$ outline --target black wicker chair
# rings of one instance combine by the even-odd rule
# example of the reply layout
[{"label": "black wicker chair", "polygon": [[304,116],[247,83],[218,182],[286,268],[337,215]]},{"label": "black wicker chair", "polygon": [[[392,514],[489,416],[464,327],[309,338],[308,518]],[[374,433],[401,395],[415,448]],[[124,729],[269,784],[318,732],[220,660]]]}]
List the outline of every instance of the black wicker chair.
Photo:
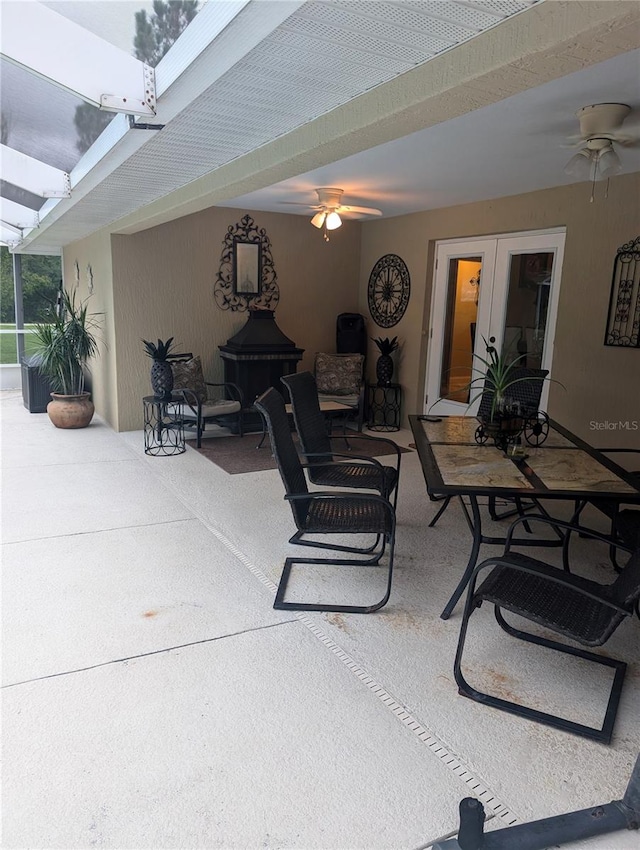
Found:
[{"label": "black wicker chair", "polygon": [[[470,581],[454,666],[454,675],[461,694],[484,704],[576,734],[606,743],[610,742],[626,669],[624,662],[514,628],[505,621],[502,610],[509,611],[585,646],[594,647],[603,645],[625,618],[633,614],[634,606],[640,597],[640,548],[634,548],[628,562],[612,584],[606,586],[509,550],[514,528],[526,520],[520,517],[510,527],[504,554],[486,560],[477,566]],[[503,630],[514,637],[612,668],[615,672],[602,727],[595,728],[478,691],[465,680],[461,670],[462,658],[469,618],[484,601],[494,604],[496,620]],[[526,521],[548,523],[575,531],[575,526],[552,519],[529,515]],[[608,543],[610,538],[587,529],[580,529],[582,534]],[[476,590],[476,584],[480,573],[490,567],[494,568]]]},{"label": "black wicker chair", "polygon": [[[620,540],[628,545],[635,545],[640,546],[640,510],[631,508],[622,510],[623,502],[593,499],[589,502],[611,520],[611,536],[613,541]],[[619,453],[640,455],[640,449],[620,448],[602,448],[598,451],[607,454]],[[615,568],[619,569],[615,553],[615,547],[612,546],[610,552],[611,561]],[[633,470],[630,474],[640,483],[640,470]],[[582,508],[587,503],[583,503]]]},{"label": "black wicker chair", "polygon": [[389,499],[395,490],[394,509],[397,504],[397,499],[401,457],[400,449],[395,442],[389,439],[360,434],[357,438],[388,449],[388,454],[395,454],[395,466],[382,464],[374,458],[353,454],[337,453],[331,448],[335,440],[345,439],[328,434],[326,421],[321,411],[316,382],[312,373],[307,371],[284,376],[280,379],[289,391],[294,420],[304,458],[309,461],[308,474],[312,483],[323,486],[377,490],[381,495]]},{"label": "black wicker chair", "polygon": [[[510,374],[511,378],[514,382],[509,388],[509,399],[519,405],[527,421],[526,428],[530,429],[531,437],[534,443],[539,437],[541,443],[548,432],[548,418],[545,412],[539,411],[539,407],[543,386],[544,379],[548,376],[548,370],[537,369],[522,367],[514,367]],[[483,390],[477,415],[478,419],[490,416],[494,395],[490,382],[486,382]],[[516,513],[522,515],[524,508],[519,499],[515,499],[516,509],[500,515],[496,512],[494,499],[489,499],[489,512],[492,520],[500,520],[512,516]],[[431,501],[443,501],[442,505],[428,526],[433,528],[448,506],[452,497],[433,495]]]},{"label": "black wicker chair", "polygon": [[[368,555],[361,559],[325,559],[292,557],[286,559],[273,608],[282,609],[366,613],[381,609],[389,599],[392,581],[395,541],[395,511],[387,498],[371,493],[309,491],[303,466],[293,441],[283,398],[274,388],[270,388],[255,401],[256,408],[261,412],[268,428],[272,449],[285,489],[285,497],[290,503],[297,531],[290,539],[290,543],[301,543],[302,534],[325,535],[364,534],[375,535],[375,544],[366,548],[327,543],[320,540],[312,545],[318,548]],[[292,568],[296,565],[312,564],[365,567],[379,564],[388,546],[388,560],[386,590],[380,601],[370,605],[355,605],[288,602],[284,599]]]}]

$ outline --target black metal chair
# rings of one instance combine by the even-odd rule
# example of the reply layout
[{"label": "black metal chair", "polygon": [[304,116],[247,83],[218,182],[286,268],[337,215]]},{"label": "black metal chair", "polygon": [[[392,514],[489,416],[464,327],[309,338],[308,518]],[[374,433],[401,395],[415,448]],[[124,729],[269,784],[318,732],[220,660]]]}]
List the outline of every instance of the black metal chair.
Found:
[{"label": "black metal chair", "polygon": [[[548,415],[539,409],[544,380],[548,375],[548,370],[519,367],[514,367],[510,374],[513,382],[509,388],[509,400],[519,406],[525,421],[525,432],[527,440],[535,444],[543,442],[549,430]],[[490,382],[485,382],[477,415],[478,420],[490,416],[494,394]],[[501,520],[512,516],[516,513],[522,515],[524,508],[519,499],[515,499],[516,510],[499,515],[495,508],[495,500],[489,499],[489,512],[492,520]],[[453,497],[432,495],[431,501],[443,501],[442,505],[428,526],[433,528],[448,506]]]},{"label": "black metal chair", "polygon": [[[282,609],[366,613],[381,609],[389,599],[392,581],[395,541],[395,511],[387,498],[371,493],[309,491],[302,463],[293,440],[283,398],[274,388],[270,388],[254,402],[264,418],[269,432],[272,450],[285,488],[285,497],[290,503],[297,531],[288,542],[300,544],[302,534],[325,535],[375,534],[375,543],[369,547],[350,546],[319,541],[305,544],[319,548],[370,556],[362,559],[327,559],[291,557],[286,559],[273,608]],[[296,565],[320,564],[365,568],[379,564],[388,547],[387,583],[385,593],[379,601],[370,605],[356,605],[286,602],[285,595],[292,568]]]},{"label": "black metal chair", "polygon": [[[174,376],[174,394],[182,397],[183,401],[179,409],[185,428],[196,428],[196,445],[200,449],[202,436],[207,424],[214,424],[224,427],[232,427],[241,438],[244,433],[244,422],[243,418],[244,400],[241,388],[232,382],[210,382],[204,380],[201,361],[199,356],[194,357],[190,352],[168,356]],[[216,388],[218,395],[214,398],[208,388]]]},{"label": "black metal chair", "polygon": [[345,439],[328,434],[326,421],[321,411],[316,381],[312,373],[307,371],[283,376],[281,380],[289,392],[294,420],[304,458],[309,462],[308,473],[311,483],[322,486],[376,490],[383,496],[390,499],[395,490],[393,506],[397,506],[397,501],[401,454],[398,444],[389,439],[360,434],[356,439],[369,441],[373,446],[388,447],[389,454],[395,454],[395,466],[384,465],[374,458],[354,454],[336,453],[332,446],[335,440]]},{"label": "black metal chair", "polygon": [[[502,611],[509,611],[585,646],[594,647],[603,645],[625,618],[633,614],[634,606],[640,597],[640,547],[634,549],[628,562],[612,584],[606,586],[509,550],[515,527],[526,520],[521,517],[510,526],[504,555],[487,559],[477,566],[470,581],[454,666],[454,674],[460,693],[481,703],[579,735],[606,743],[610,742],[626,669],[624,662],[514,628],[504,618]],[[469,619],[484,601],[494,604],[496,619],[501,628],[514,637],[612,668],[615,672],[602,727],[594,728],[479,691],[466,682],[461,670],[462,658]],[[574,525],[549,518],[529,515],[526,521],[547,523],[569,530],[576,530]],[[609,543],[609,537],[581,528],[583,535]],[[476,590],[479,574],[488,568],[492,569]]]}]

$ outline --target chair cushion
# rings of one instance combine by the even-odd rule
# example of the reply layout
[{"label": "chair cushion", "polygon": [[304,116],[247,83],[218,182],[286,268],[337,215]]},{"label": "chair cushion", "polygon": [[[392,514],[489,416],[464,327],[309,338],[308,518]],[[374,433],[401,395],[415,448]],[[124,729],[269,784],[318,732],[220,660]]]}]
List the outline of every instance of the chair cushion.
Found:
[{"label": "chair cushion", "polygon": [[[209,401],[201,405],[202,419],[204,420],[220,416],[224,416],[234,414],[240,412],[241,406],[239,402],[232,400],[221,399],[219,400]],[[191,419],[195,421],[196,415],[188,405],[179,405],[179,411],[183,418],[187,420]]]},{"label": "chair cushion", "polygon": [[207,402],[207,390],[204,378],[200,356],[196,356],[186,361],[176,361],[171,364],[173,373],[175,389],[189,389],[195,394],[201,403]]},{"label": "chair cushion", "polygon": [[319,393],[341,396],[359,394],[362,378],[364,356],[360,354],[336,354],[316,353],[315,376]]},{"label": "chair cushion", "polygon": [[337,402],[341,404],[357,408],[359,404],[359,394],[348,395],[344,395],[336,393],[332,394],[322,394],[318,393],[318,398],[320,402]]}]

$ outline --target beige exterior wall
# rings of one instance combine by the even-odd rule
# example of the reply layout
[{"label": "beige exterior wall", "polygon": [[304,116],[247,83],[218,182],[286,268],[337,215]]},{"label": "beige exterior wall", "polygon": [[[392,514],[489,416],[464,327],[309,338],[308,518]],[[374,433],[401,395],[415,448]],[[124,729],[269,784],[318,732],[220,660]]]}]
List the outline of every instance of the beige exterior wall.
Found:
[{"label": "beige exterior wall", "polygon": [[[63,253],[63,277],[65,288],[71,291],[76,285],[76,261],[79,268],[80,281],[76,291],[81,299],[88,298],[88,312],[102,315],[96,316],[100,327],[96,334],[99,344],[99,356],[89,363],[91,376],[88,385],[91,389],[96,411],[108,421],[113,423],[117,409],[116,362],[116,328],[113,304],[112,262],[110,234],[104,229],[81,241],[67,247]],[[93,293],[89,293],[87,266],[90,266],[93,276]]]},{"label": "beige exterior wall", "polygon": [[[189,351],[202,356],[206,379],[220,380],[224,372],[218,348],[247,321],[247,313],[224,311],[215,304],[213,290],[227,228],[240,220],[247,210],[212,208],[134,235],[111,237],[113,264],[113,295],[108,318],[118,330],[109,360],[101,362],[112,395],[96,403],[97,409],[119,431],[142,429],[142,397],[151,393],[149,378],[151,362],[145,355],[142,340],[175,337],[177,351]],[[281,294],[275,317],[278,327],[306,352],[299,368],[312,368],[314,352],[322,350],[334,351],[336,318],[339,313],[356,311],[358,298],[360,223],[345,223],[326,244],[307,216],[255,212],[253,216],[257,225],[267,230]],[[88,254],[88,239],[74,245],[65,253],[72,257]]]},{"label": "beige exterior wall", "polygon": [[[589,203],[590,185],[578,184],[479,203],[424,212],[363,224],[362,232],[359,311],[368,317],[370,335],[398,335],[402,345],[395,379],[404,386],[404,414],[423,412],[425,375],[435,240],[535,230],[565,226],[567,231],[552,373],[567,389],[552,384],[548,413],[594,445],[640,446],[640,431],[603,430],[595,434],[590,422],[640,420],[640,352],[603,346],[613,264],[617,247],[637,237],[640,230],[640,173],[611,179],[608,199],[604,198],[604,184],[598,183],[595,202]],[[407,264],[411,277],[411,298],[403,319],[391,329],[379,329],[372,325],[367,306],[367,280],[374,263],[386,253],[398,253]],[[375,361],[375,350],[370,350],[370,369]]]}]

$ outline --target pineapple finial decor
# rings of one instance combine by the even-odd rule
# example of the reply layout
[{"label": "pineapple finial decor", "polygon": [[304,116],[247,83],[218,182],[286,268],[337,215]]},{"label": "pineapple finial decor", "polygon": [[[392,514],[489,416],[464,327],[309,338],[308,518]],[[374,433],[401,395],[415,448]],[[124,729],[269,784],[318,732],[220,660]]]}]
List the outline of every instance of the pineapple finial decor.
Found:
[{"label": "pineapple finial decor", "polygon": [[158,339],[157,344],[143,339],[146,354],[154,360],[150,375],[151,385],[156,399],[162,401],[171,400],[173,387],[173,374],[170,362],[167,359],[172,347],[173,336],[164,342]]},{"label": "pineapple finial decor", "polygon": [[390,354],[399,347],[396,335],[393,339],[385,338],[381,337],[373,340],[381,353],[376,363],[376,373],[377,381],[379,386],[388,386],[391,382],[394,368],[394,364]]}]

